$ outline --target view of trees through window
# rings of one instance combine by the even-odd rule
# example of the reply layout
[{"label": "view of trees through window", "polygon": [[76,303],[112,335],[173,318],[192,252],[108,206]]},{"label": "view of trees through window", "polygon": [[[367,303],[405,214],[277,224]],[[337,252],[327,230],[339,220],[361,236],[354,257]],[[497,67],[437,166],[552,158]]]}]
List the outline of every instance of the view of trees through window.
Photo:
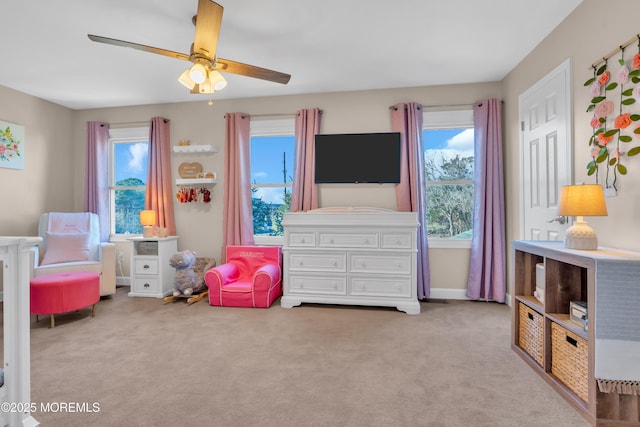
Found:
[{"label": "view of trees through window", "polygon": [[144,208],[148,154],[148,143],[144,141],[125,142],[115,141],[113,145],[113,171],[111,191],[111,199],[112,223],[115,227],[114,232],[118,234],[142,234],[142,227],[139,220],[139,214]]},{"label": "view of trees through window", "polygon": [[432,238],[446,238],[471,239],[473,228],[473,199],[474,195],[473,176],[474,172],[473,129],[461,128],[454,129],[424,129],[423,134],[425,153],[426,199],[426,220],[428,236]]},{"label": "view of trees through window", "polygon": [[251,136],[251,164],[253,217],[254,235],[259,236],[280,236],[284,235],[282,224],[283,213],[289,211],[290,207],[293,170],[294,136]]}]

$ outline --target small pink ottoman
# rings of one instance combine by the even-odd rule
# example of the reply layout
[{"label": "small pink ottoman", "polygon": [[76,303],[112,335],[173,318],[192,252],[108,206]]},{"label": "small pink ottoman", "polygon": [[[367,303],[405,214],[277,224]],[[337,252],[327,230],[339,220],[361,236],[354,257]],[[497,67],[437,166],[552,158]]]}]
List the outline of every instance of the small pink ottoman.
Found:
[{"label": "small pink ottoman", "polygon": [[51,328],[55,327],[54,314],[64,313],[92,306],[92,317],[95,317],[95,304],[100,300],[100,278],[98,273],[87,271],[77,271],[45,275],[33,278],[30,282],[30,313],[37,315],[51,315]]}]

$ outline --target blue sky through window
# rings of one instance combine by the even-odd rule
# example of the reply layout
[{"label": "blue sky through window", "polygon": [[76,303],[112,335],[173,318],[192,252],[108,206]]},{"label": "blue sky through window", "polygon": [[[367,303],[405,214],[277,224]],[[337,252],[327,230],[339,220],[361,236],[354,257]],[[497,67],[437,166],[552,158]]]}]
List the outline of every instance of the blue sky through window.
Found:
[{"label": "blue sky through window", "polygon": [[144,184],[146,181],[148,154],[148,143],[144,142],[133,142],[129,143],[118,143],[114,144],[115,167],[115,182],[130,178],[139,178]]},{"label": "blue sky through window", "polygon": [[[251,182],[259,184],[283,184],[285,181],[285,173],[282,172],[286,168],[286,182],[289,183],[293,180],[294,168],[294,135],[288,136],[255,136],[251,138]],[[284,192],[282,188],[258,188],[257,192],[252,196],[262,199],[265,203],[282,204],[284,201]],[[286,192],[290,193],[292,189],[288,188]]]},{"label": "blue sky through window", "polygon": [[257,183],[280,184],[284,182],[283,170],[285,166],[283,159],[283,152],[286,163],[286,182],[291,182],[294,171],[294,136],[255,136],[251,138],[251,181]]}]

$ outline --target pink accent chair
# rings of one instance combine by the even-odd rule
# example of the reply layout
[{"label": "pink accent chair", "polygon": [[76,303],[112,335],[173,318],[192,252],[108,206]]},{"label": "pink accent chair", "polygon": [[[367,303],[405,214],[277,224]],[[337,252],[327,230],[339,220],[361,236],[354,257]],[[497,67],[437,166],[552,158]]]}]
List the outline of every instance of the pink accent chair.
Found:
[{"label": "pink accent chair", "polygon": [[205,282],[209,290],[209,304],[214,306],[266,308],[270,307],[274,300],[282,294],[282,257],[281,246],[227,246],[226,251],[226,262],[205,272]]}]

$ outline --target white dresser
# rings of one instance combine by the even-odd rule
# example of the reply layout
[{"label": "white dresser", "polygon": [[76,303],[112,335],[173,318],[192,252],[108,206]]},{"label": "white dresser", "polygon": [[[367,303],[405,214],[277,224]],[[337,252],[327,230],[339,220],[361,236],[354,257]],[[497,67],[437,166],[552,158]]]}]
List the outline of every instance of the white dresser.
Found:
[{"label": "white dresser", "polygon": [[174,287],[175,269],[169,265],[170,257],[177,252],[177,235],[164,238],[160,238],[152,237],[148,238],[142,237],[136,237],[129,239],[132,243],[131,254],[131,287],[128,296],[149,297],[163,298],[172,292]]},{"label": "white dresser", "polygon": [[417,213],[368,208],[326,208],[307,212],[285,213],[282,223],[284,227],[284,239],[283,256],[284,271],[282,307],[291,308],[305,302],[312,303],[381,306],[392,306],[409,314],[420,314],[420,307],[417,297]]}]

